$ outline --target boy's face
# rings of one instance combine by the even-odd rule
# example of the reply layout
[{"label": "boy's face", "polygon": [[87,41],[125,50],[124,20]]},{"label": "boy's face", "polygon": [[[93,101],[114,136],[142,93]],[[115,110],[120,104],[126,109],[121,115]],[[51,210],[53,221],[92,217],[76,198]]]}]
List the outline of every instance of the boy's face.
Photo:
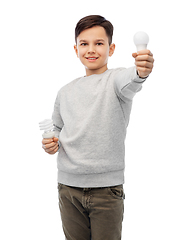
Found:
[{"label": "boy's face", "polygon": [[86,75],[89,76],[93,74],[100,74],[106,71],[107,69],[107,64],[109,56],[113,54],[115,49],[115,45],[113,44],[112,43],[109,47],[108,37],[107,36],[104,28],[100,26],[96,26],[89,29],[83,30],[77,38],[77,45],[74,46],[75,51],[80,60],[85,67],[86,69]]}]

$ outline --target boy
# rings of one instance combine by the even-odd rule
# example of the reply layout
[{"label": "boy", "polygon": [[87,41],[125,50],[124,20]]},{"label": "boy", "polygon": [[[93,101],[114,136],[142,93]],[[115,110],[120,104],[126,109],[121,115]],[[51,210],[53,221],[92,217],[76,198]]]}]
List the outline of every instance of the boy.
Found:
[{"label": "boy", "polygon": [[57,138],[51,139],[42,139],[43,147],[48,154],[55,154],[58,150],[58,140],[59,138],[58,169],[58,179],[59,205],[61,214],[63,229],[67,240],[121,240],[121,235],[124,205],[124,193],[123,189],[124,179],[124,166],[126,127],[127,129],[132,104],[132,100],[134,96],[141,88],[144,81],[152,71],[154,59],[152,53],[148,50],[143,50],[132,54],[135,59],[135,63],[136,67],[129,68],[107,69],[108,58],[112,56],[116,47],[112,42],[113,28],[112,24],[103,17],[96,15],[91,15],[80,20],[76,25],[75,34],[76,45],[74,47],[77,56],[85,67],[86,76],[76,79],[62,88],[58,93],[54,107],[53,118]]}]

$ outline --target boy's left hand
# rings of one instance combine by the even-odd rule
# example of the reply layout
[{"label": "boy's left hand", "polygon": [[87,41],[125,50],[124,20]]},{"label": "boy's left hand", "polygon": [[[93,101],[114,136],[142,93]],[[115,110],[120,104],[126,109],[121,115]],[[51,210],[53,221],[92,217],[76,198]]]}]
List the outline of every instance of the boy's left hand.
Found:
[{"label": "boy's left hand", "polygon": [[152,72],[154,60],[153,55],[150,51],[151,50],[146,49],[144,50],[138,51],[137,53],[133,53],[132,55],[135,59],[135,62],[136,68],[138,72],[139,77],[144,78],[146,77]]}]

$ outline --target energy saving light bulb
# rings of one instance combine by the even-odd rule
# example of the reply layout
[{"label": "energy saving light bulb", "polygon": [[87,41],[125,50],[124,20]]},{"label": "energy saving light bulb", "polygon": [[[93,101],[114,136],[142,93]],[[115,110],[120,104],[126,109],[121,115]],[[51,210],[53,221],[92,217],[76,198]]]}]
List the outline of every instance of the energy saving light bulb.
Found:
[{"label": "energy saving light bulb", "polygon": [[55,132],[52,130],[54,129],[53,122],[51,119],[45,119],[45,120],[39,123],[40,130],[44,130],[44,133],[42,134],[43,138],[51,138],[55,137]]},{"label": "energy saving light bulb", "polygon": [[149,37],[147,33],[140,31],[141,32],[137,32],[134,36],[133,41],[134,39],[134,44],[135,44],[137,48],[137,52],[138,51],[142,50],[147,49],[147,45],[149,41]]}]

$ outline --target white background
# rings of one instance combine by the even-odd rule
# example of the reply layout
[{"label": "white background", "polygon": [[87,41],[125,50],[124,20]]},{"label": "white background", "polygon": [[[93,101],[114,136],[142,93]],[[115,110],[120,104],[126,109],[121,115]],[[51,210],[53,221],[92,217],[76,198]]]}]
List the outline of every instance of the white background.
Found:
[{"label": "white background", "polygon": [[191,116],[190,111],[191,96],[190,92],[191,84],[190,61],[191,57],[190,44],[191,40],[190,25],[191,21],[189,0],[171,1],[166,0],[156,1],[149,0],[119,1],[104,0],[99,1],[29,0],[2,0],[0,4],[0,92],[1,130],[0,193],[0,215],[1,225],[0,238],[4,240],[17,239],[23,240],[64,239],[58,207],[57,190],[57,176],[56,157],[45,154],[41,147],[41,134],[38,123],[44,119],[51,117],[57,92],[62,86],[76,78],[85,74],[85,70],[76,56],[73,49],[74,41],[74,28],[79,19],[90,14],[100,14],[112,22],[115,28],[113,41],[116,45],[116,52],[109,61],[109,68],[133,66],[134,60],[131,55],[136,50],[132,39],[134,34],[139,30],[146,31],[150,37],[148,48],[153,52],[155,60],[154,70],[141,91],[135,98],[126,140],[126,153],[125,190],[126,194],[125,207],[125,216],[123,224],[123,240],[138,240],[142,239],[153,240],[191,240],[191,149],[190,145],[191,135]]}]

